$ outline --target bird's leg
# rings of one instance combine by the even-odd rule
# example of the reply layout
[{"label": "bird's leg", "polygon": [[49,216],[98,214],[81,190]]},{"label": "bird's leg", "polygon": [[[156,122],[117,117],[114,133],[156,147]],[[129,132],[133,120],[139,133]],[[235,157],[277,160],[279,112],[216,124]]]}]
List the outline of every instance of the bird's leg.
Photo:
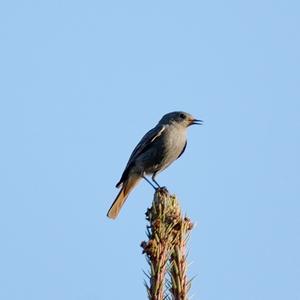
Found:
[{"label": "bird's leg", "polygon": [[153,173],[152,178],[151,176],[152,181],[156,184],[158,188],[162,188],[161,187],[157,181],[155,179],[156,173]]},{"label": "bird's leg", "polygon": [[142,178],[145,179],[155,190],[156,192],[157,188],[158,187],[156,187],[152,184],[150,180],[148,180],[148,179],[143,173]]},{"label": "bird's leg", "polygon": [[165,186],[161,187],[157,181],[156,182],[155,177],[157,173],[156,172],[151,176],[153,177],[151,177],[153,182],[158,186],[157,189],[160,190],[164,191],[164,192],[168,193],[168,191],[166,187]]}]

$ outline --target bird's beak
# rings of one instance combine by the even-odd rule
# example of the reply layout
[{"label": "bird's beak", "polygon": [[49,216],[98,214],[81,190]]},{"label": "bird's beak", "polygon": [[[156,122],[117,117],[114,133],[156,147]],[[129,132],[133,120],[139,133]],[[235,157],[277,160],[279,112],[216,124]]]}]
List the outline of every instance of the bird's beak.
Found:
[{"label": "bird's beak", "polygon": [[203,123],[203,121],[198,119],[193,119],[191,120],[190,121],[190,125],[202,125]]}]

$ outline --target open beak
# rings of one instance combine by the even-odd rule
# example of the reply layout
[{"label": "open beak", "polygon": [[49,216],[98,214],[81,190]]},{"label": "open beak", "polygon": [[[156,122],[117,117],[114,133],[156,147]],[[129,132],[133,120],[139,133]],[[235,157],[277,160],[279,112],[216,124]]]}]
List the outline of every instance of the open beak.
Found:
[{"label": "open beak", "polygon": [[193,119],[190,121],[190,125],[202,125],[203,123],[203,121],[198,119]]}]

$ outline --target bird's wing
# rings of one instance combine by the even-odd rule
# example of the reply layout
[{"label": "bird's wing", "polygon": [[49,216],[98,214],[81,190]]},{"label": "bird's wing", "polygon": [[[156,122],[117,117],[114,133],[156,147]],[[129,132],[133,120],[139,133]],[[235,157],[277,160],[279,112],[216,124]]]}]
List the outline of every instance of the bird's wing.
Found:
[{"label": "bird's wing", "polygon": [[133,151],[129,159],[127,166],[129,166],[136,158],[147,150],[153,143],[157,138],[159,138],[165,129],[165,125],[158,125],[146,133],[138,144]]},{"label": "bird's wing", "polygon": [[181,152],[177,158],[177,159],[183,154],[185,150],[187,145],[187,141],[186,141],[184,146]]},{"label": "bird's wing", "polygon": [[139,156],[149,149],[153,144],[153,142],[159,138],[167,126],[159,124],[158,125],[146,133],[141,140],[137,145],[133,151],[129,159],[125,169],[122,175],[120,180],[117,184],[116,187],[120,187],[123,182],[127,178],[130,168],[132,164],[136,159]]}]

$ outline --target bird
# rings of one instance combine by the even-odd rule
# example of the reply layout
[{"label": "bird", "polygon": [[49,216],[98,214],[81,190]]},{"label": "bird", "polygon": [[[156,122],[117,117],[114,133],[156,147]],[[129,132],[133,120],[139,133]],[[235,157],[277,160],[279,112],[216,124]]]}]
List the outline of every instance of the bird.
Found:
[{"label": "bird", "polygon": [[[187,144],[187,128],[192,125],[202,125],[203,121],[195,118],[191,114],[181,111],[176,111],[165,114],[157,124],[157,125],[146,133],[134,149],[130,157],[119,181],[116,185],[116,187],[121,189],[118,194],[107,213],[108,218],[115,219],[118,215],[130,192],[134,189],[141,179],[145,180],[156,190],[161,187],[155,178],[157,174],[166,169],[169,165],[180,157],[185,151]],[[145,176],[151,175],[152,182]]]}]

